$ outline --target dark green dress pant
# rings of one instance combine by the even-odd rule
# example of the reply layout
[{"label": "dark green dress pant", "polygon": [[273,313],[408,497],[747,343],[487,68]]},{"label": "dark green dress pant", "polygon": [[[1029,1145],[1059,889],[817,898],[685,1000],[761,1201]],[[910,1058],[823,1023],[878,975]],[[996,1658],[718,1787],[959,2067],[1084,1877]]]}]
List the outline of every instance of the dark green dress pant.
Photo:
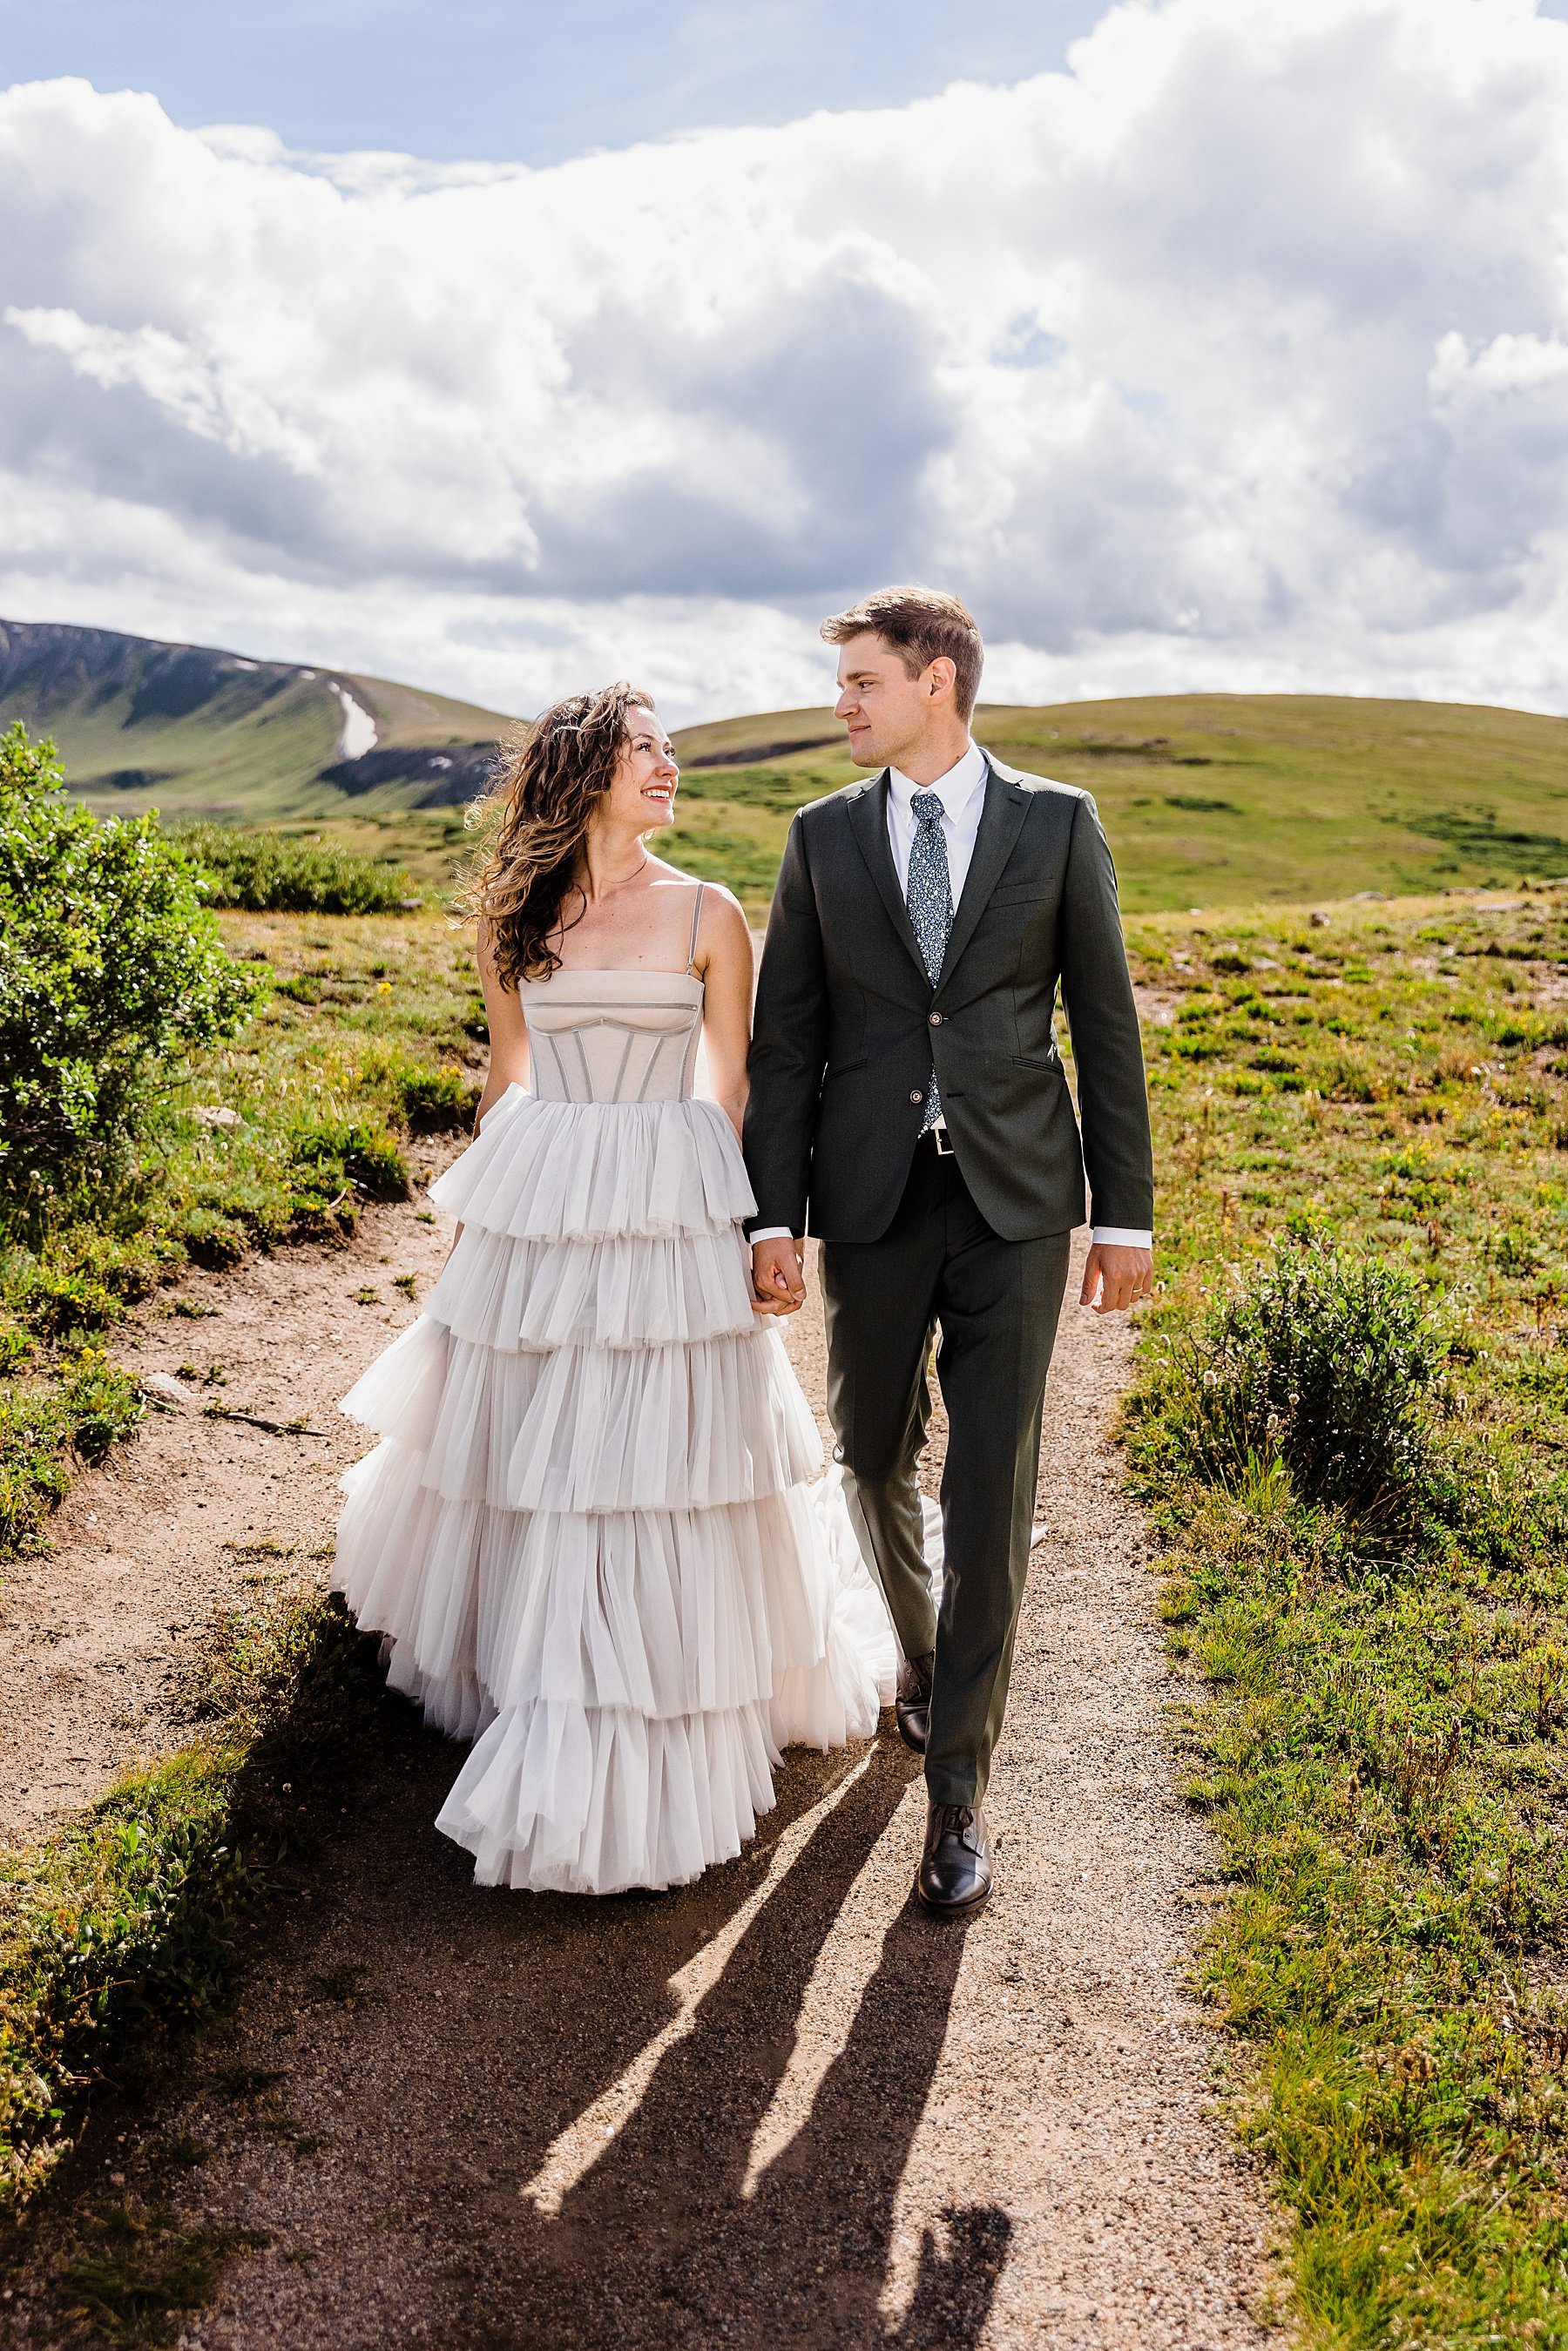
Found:
[{"label": "dark green dress pant", "polygon": [[[938,1155],[929,1137],[918,1144],[905,1192],[890,1228],[873,1243],[823,1243],[821,1267],[829,1352],[828,1405],[852,1519],[866,1559],[874,1566],[905,1656],[936,1653],[925,1768],[932,1802],[972,1805],[981,1799],[1002,1718],[1030,1549],[1044,1391],[1066,1278],[1071,1239],[1067,1232],[1016,1243],[1000,1238],[977,1211],[952,1155]],[[939,1333],[936,1364],[950,1433],[941,1487],[946,1566],[938,1614],[924,1561],[916,1469],[931,1409],[927,1371],[933,1332]]]}]

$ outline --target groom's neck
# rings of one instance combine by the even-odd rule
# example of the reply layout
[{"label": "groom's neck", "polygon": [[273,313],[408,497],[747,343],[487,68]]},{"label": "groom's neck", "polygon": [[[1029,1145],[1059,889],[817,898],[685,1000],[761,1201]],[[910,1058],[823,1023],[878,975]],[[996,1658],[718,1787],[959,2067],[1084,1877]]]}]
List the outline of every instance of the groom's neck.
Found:
[{"label": "groom's neck", "polygon": [[912,742],[901,747],[888,763],[916,785],[925,786],[936,782],[963,758],[970,747],[971,737],[966,722],[951,717],[935,721]]}]

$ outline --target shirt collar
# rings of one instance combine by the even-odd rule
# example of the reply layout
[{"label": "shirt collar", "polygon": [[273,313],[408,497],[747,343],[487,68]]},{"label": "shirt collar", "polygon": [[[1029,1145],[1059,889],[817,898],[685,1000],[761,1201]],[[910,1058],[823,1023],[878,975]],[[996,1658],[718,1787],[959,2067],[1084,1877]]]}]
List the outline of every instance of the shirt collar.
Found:
[{"label": "shirt collar", "polygon": [[945,816],[950,823],[959,823],[974,798],[984,790],[988,769],[984,752],[971,741],[959,760],[943,776],[928,786],[918,786],[895,768],[889,769],[889,787],[903,814],[912,819],[911,798],[917,789],[934,790],[942,800]]}]

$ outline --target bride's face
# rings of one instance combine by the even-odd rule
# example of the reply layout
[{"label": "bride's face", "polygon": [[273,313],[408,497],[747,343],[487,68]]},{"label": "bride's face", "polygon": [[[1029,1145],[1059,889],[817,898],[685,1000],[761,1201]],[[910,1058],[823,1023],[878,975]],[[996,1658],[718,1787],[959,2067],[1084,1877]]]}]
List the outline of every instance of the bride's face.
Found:
[{"label": "bride's face", "polygon": [[673,823],[679,771],[663,725],[654,713],[635,706],[630,711],[627,738],[620,754],[612,784],[601,807],[608,822],[643,834]]}]

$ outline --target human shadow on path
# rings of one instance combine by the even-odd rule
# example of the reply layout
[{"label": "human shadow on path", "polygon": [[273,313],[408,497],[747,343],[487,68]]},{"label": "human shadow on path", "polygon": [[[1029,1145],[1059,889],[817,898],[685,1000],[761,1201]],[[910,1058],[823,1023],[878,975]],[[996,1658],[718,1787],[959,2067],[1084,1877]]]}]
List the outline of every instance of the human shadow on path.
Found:
[{"label": "human shadow on path", "polygon": [[818,1959],[852,1885],[919,1767],[901,1750],[883,1745],[810,1838],[739,1940],[722,1976],[701,2001],[691,2031],[664,2052],[635,2114],[550,2218],[524,2201],[475,2277],[463,2315],[448,2304],[448,2341],[482,2351],[589,2351],[591,2347],[810,2345],[813,2351],[878,2346],[883,2351],[965,2350],[978,2341],[1007,2249],[1009,2221],[985,2206],[948,2211],[946,2251],[926,2232],[912,2303],[896,2327],[882,2317],[898,2189],[944,2044],[966,1937],[961,1924],[932,1919],[911,1899],[891,1926],[844,2045],[821,2082],[808,2119],[747,2197],[744,2186],[754,2140],[794,2052],[800,2010]]},{"label": "human shadow on path", "polygon": [[[0,2320],[0,2340],[41,2341],[48,2335],[53,2258],[78,2237],[112,2167],[144,2204],[170,2197],[155,2148],[190,2137],[208,2156],[174,2216],[256,2231],[269,2242],[243,2262],[203,2318],[204,2336],[238,2351],[283,2341],[302,2351],[381,2351],[415,2343],[456,2351],[781,2344],[910,2350],[975,2344],[1006,2243],[1006,2220],[986,2211],[952,2215],[946,2252],[927,2244],[910,2315],[891,2332],[879,2315],[899,2183],[942,2047],[964,1932],[909,1911],[894,1920],[844,2048],[821,2082],[810,2119],[747,2198],[742,2190],[754,2137],[791,2058],[807,1988],[841,1909],[919,1770],[893,1740],[826,1757],[792,1751],[778,1777],[778,1802],[739,1859],[656,1901],[516,1895],[474,1888],[467,1857],[433,1832],[453,1750],[389,1703],[369,1768],[316,1774],[293,1797],[307,1851],[293,1896],[271,1916],[235,2027],[191,2048],[183,2076],[139,2116],[106,2116],[34,2233],[28,2324],[15,2302]],[[639,2109],[549,2220],[520,2194],[561,2135],[617,2082],[680,2011],[673,1979],[725,1932],[763,1884],[790,1828],[825,1799],[831,1806],[747,1926],[682,2037],[658,2061]],[[871,1961],[852,1949],[842,1968],[847,2003]]]}]

